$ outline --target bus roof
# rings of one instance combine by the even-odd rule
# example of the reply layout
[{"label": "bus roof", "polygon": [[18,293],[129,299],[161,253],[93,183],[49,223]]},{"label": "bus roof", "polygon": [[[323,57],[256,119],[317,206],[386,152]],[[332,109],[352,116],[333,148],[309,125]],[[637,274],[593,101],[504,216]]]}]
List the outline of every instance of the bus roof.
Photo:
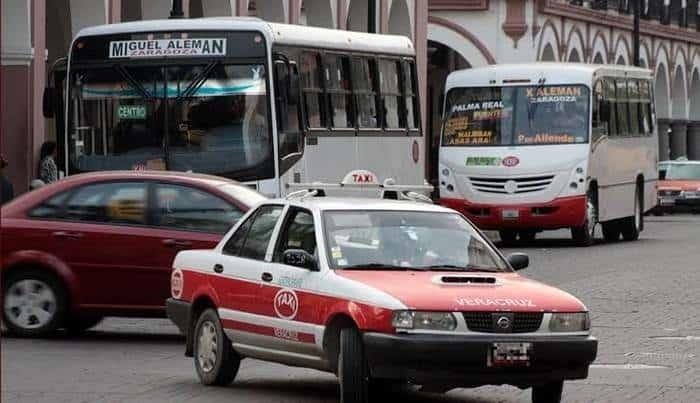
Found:
[{"label": "bus roof", "polygon": [[284,44],[305,47],[392,54],[406,56],[415,56],[415,50],[410,39],[404,36],[395,35],[375,34],[289,24],[271,23],[258,18],[246,17],[212,17],[208,18],[148,20],[95,26],[85,28],[79,31],[76,37],[131,33],[167,31],[194,31],[198,30],[217,31],[228,31],[237,30],[258,31],[264,34],[270,43]]},{"label": "bus roof", "polygon": [[540,62],[536,63],[492,65],[456,71],[449,75],[446,82],[446,90],[456,87],[480,87],[518,85],[538,85],[540,79],[544,78],[544,84],[584,84],[590,86],[595,78],[603,76],[622,77],[630,77],[644,79],[652,79],[653,75],[650,70],[636,67],[616,65],[600,65],[592,64]]}]

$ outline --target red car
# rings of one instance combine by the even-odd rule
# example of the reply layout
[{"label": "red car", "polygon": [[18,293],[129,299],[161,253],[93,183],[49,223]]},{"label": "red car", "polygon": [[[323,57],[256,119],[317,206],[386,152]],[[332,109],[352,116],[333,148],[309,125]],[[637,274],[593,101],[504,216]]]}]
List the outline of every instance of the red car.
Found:
[{"label": "red car", "polygon": [[48,334],[59,328],[75,331],[85,330],[95,325],[105,316],[161,317],[165,315],[165,300],[169,295],[171,264],[176,254],[183,249],[213,248],[225,232],[252,206],[266,198],[250,188],[226,179],[212,176],[164,172],[123,172],[113,171],[73,176],[24,195],[3,206],[1,211],[2,245],[0,267],[2,275],[3,307],[3,322],[11,333],[24,336],[39,336]]},{"label": "red car", "polygon": [[658,206],[654,212],[658,215],[668,212],[685,209],[700,212],[700,161],[664,161],[659,164],[659,172],[660,180],[658,184]]}]

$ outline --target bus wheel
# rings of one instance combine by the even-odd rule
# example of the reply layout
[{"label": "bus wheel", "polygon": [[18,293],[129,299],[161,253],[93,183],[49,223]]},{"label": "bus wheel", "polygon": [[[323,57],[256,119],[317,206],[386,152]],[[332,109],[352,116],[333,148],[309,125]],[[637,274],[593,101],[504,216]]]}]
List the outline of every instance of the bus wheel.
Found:
[{"label": "bus wheel", "polygon": [[579,246],[583,246],[585,247],[593,245],[594,241],[595,228],[597,220],[597,216],[596,207],[589,196],[587,203],[586,215],[584,224],[579,227],[573,227],[571,230],[572,237],[575,243]]},{"label": "bus wheel", "polygon": [[619,223],[614,221],[612,222],[607,222],[602,224],[602,229],[604,240],[607,242],[616,242],[619,240],[621,232]]},{"label": "bus wheel", "polygon": [[622,238],[626,241],[633,241],[638,239],[643,227],[643,213],[642,196],[643,192],[637,186],[634,203],[634,214],[632,217],[628,217],[623,220],[621,227]]},{"label": "bus wheel", "polygon": [[499,230],[499,235],[501,242],[502,246],[511,246],[515,244],[517,239],[517,234],[519,234],[515,231],[507,230]]}]

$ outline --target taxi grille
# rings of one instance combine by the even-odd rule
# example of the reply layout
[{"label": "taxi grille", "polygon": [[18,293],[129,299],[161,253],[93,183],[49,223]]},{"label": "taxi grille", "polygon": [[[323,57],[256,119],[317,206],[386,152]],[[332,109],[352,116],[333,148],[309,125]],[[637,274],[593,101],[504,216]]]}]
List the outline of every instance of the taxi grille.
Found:
[{"label": "taxi grille", "polygon": [[[501,312],[464,312],[463,315],[469,330],[478,332],[491,333],[504,333],[504,329],[499,329],[496,324],[497,319],[505,313]],[[538,330],[543,319],[543,313],[532,312],[512,313],[512,324],[509,330],[505,331],[507,333],[523,333],[534,332]]]}]

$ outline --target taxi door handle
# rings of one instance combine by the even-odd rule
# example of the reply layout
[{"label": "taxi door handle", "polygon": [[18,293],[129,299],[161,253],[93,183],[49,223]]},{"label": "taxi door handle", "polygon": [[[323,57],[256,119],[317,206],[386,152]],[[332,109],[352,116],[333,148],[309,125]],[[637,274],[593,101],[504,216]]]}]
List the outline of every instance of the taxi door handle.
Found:
[{"label": "taxi door handle", "polygon": [[219,265],[218,263],[213,266],[213,270],[217,273],[222,273],[224,269],[224,268],[220,263]]},{"label": "taxi door handle", "polygon": [[274,279],[273,278],[272,274],[268,273],[269,272],[265,272],[261,274],[261,279],[266,282],[270,282]]}]

